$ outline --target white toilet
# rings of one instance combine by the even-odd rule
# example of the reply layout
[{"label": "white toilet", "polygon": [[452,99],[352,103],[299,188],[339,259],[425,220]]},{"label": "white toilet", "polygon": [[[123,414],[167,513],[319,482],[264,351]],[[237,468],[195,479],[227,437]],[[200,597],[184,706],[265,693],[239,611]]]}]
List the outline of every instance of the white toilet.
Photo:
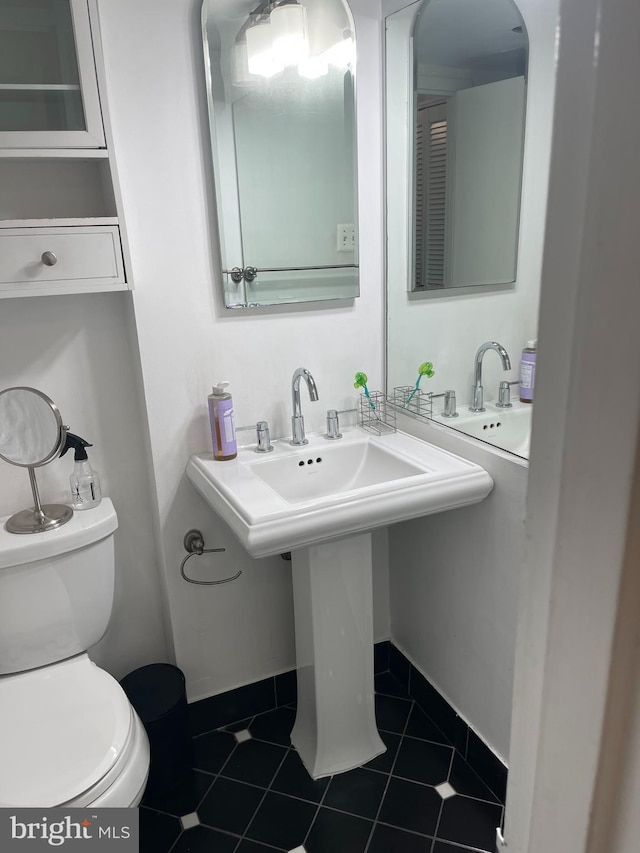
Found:
[{"label": "white toilet", "polygon": [[117,680],[91,662],[86,651],[103,637],[111,615],[114,592],[114,533],[119,523],[112,502],[105,497],[97,508],[75,513],[70,521],[56,530],[29,535],[10,534],[4,528],[4,519],[0,519],[0,784],[0,807],[136,807],[141,800],[149,771],[149,745],[145,730]]}]

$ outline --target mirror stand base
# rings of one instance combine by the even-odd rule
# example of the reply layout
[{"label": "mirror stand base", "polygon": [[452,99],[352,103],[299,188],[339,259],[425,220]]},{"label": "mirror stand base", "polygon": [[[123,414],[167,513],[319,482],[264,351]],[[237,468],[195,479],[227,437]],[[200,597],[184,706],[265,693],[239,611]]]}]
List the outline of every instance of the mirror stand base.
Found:
[{"label": "mirror stand base", "polygon": [[41,511],[34,509],[23,510],[10,517],[4,526],[8,532],[16,534],[29,534],[46,532],[58,528],[70,520],[73,515],[73,510],[69,506],[54,504],[42,506]]}]

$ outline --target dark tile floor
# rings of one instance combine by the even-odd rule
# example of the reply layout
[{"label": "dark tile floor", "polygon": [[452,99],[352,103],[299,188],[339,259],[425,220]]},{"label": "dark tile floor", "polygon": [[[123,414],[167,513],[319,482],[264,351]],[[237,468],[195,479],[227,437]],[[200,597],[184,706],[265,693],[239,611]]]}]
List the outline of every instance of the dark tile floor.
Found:
[{"label": "dark tile floor", "polygon": [[388,751],[363,767],[316,782],[309,777],[288,737],[295,718],[295,707],[285,706],[193,738],[195,760],[190,779],[168,795],[145,796],[140,811],[141,839],[140,853],[269,853],[277,850],[298,853],[457,853],[495,850],[495,828],[502,823],[503,806],[389,672],[376,675],[376,709],[378,725]]}]

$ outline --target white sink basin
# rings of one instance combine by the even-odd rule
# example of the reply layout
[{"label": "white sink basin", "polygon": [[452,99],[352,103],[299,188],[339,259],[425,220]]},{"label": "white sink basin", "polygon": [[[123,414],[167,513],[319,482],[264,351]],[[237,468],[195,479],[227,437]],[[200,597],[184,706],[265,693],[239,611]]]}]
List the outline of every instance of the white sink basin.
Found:
[{"label": "white sink basin", "polygon": [[385,446],[378,445],[366,440],[332,443],[321,447],[316,451],[319,455],[311,456],[304,450],[300,453],[293,453],[256,462],[248,466],[253,473],[273,489],[288,503],[293,504],[326,497],[332,495],[336,496],[388,482],[423,474],[424,470],[413,462],[390,452]]},{"label": "white sink basin", "polygon": [[491,478],[481,467],[404,433],[376,436],[357,427],[344,432],[342,440],[329,441],[318,435],[309,435],[309,445],[294,448],[285,441],[274,442],[274,452],[262,456],[250,448],[240,449],[236,459],[224,462],[214,461],[211,454],[193,455],[187,464],[187,475],[195,487],[209,504],[229,525],[249,553],[255,557],[272,555],[400,521],[478,502],[489,493],[493,485]]}]

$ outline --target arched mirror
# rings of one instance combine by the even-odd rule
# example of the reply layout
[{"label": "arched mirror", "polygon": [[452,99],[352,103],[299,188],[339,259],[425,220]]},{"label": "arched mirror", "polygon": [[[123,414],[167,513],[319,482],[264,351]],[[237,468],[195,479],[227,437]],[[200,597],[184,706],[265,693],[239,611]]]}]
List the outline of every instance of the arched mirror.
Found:
[{"label": "arched mirror", "polygon": [[14,387],[0,391],[0,459],[14,465],[28,469],[35,507],[21,511],[9,518],[5,524],[7,531],[18,534],[40,533],[57,528],[72,517],[73,511],[69,506],[52,504],[41,505],[34,470],[58,457],[65,444],[67,432],[58,409],[49,397],[36,389],[27,387]]},{"label": "arched mirror", "polygon": [[355,297],[359,294],[356,159],[355,68],[355,27],[350,11],[344,0],[282,0],[272,3],[253,0],[203,0],[202,20],[225,306],[235,308]]}]

